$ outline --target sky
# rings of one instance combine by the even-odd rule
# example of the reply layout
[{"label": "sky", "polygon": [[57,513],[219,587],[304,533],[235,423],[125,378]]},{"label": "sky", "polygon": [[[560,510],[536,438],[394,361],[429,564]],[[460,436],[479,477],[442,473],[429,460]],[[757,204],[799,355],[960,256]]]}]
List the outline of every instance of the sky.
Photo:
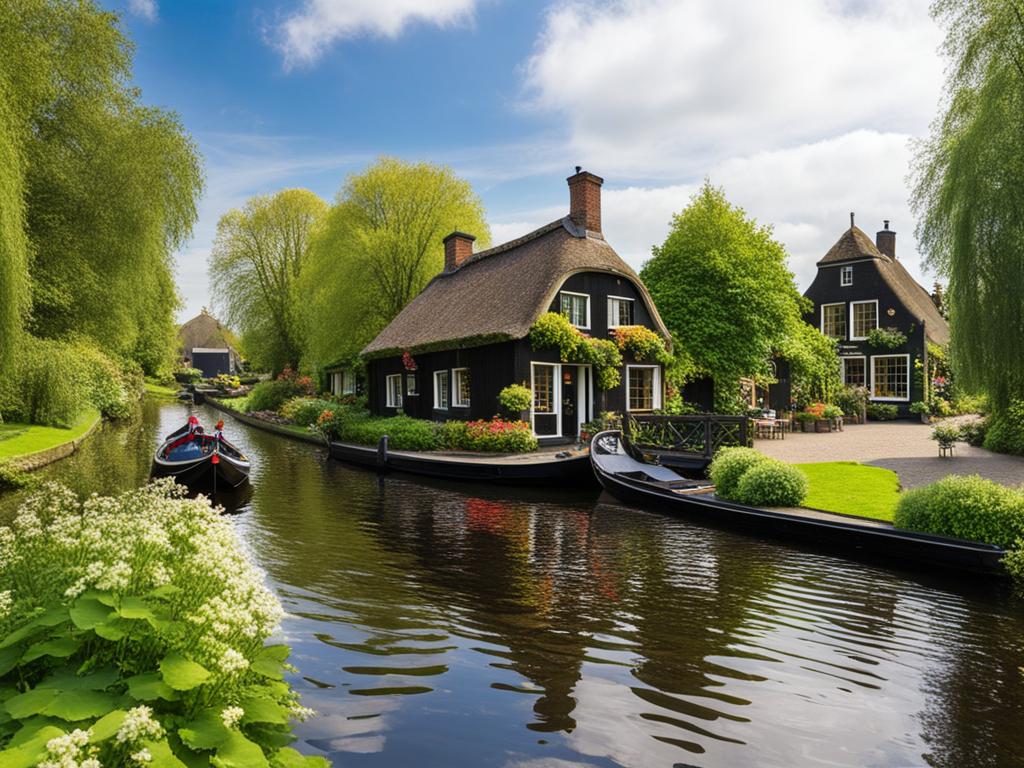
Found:
[{"label": "sky", "polygon": [[176,257],[183,321],[211,303],[206,267],[219,217],[257,194],[303,186],[332,201],[346,178],[382,155],[444,163],[471,182],[484,202],[495,245],[568,213],[566,178],[577,164],[603,177],[604,237],[638,270],[704,179],[724,188],[728,198],[773,230],[790,255],[790,267],[802,289],[813,279],[815,263],[849,226],[849,213],[871,235],[888,219],[897,233],[897,255],[927,288],[934,282],[917,252],[910,198],[915,141],[925,137],[939,107],[944,68],[940,31],[929,15],[926,0],[469,0],[101,0],[117,14],[136,46],[134,76],[146,102],[178,112],[204,157],[206,186],[193,239]]}]

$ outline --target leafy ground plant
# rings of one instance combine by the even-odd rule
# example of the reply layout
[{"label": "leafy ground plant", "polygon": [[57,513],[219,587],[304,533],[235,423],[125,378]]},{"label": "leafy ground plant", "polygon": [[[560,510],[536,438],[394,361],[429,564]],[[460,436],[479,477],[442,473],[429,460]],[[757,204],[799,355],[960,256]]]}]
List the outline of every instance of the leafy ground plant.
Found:
[{"label": "leafy ground plant", "polygon": [[161,481],[116,497],[91,497],[82,502],[67,488],[50,483],[27,500],[10,526],[0,531],[0,767],[97,768],[116,766],[247,768],[281,768],[327,766],[323,758],[305,757],[289,747],[291,720],[309,715],[284,679],[288,647],[265,644],[283,616],[279,602],[263,583],[262,574],[239,549],[233,529],[204,498],[188,499],[174,482]]}]

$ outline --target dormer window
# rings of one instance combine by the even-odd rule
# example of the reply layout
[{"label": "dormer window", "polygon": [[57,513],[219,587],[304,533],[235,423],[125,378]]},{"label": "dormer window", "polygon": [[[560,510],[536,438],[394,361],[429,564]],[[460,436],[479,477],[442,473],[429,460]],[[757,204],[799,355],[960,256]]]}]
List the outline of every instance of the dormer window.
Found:
[{"label": "dormer window", "polygon": [[562,291],[560,295],[560,312],[569,319],[571,324],[578,328],[589,329],[590,325],[590,316],[589,295],[585,294]]},{"label": "dormer window", "polygon": [[851,265],[841,267],[840,278],[841,276],[841,287],[853,286],[853,266]]},{"label": "dormer window", "polygon": [[629,326],[634,324],[633,315],[633,300],[628,298],[608,296],[608,328],[614,328],[624,326]]}]

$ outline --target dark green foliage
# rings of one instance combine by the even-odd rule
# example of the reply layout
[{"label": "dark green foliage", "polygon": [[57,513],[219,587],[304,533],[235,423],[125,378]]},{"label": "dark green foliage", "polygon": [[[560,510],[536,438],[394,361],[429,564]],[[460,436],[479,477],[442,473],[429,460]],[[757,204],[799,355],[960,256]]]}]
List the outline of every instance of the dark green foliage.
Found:
[{"label": "dark green foliage", "polygon": [[36,479],[13,464],[9,462],[0,462],[0,492],[12,490],[20,490],[34,487],[37,483]]},{"label": "dark green foliage", "polygon": [[976,476],[950,476],[930,485],[905,492],[901,497],[894,516],[895,526],[905,529],[943,535],[993,544],[1005,548],[1011,548],[1024,534],[1024,493]]},{"label": "dark green foliage", "polygon": [[987,432],[984,438],[984,447],[989,450],[997,452],[1019,455],[1024,455],[1024,400],[1012,400],[1003,413],[989,417],[987,423]]},{"label": "dark green foliage", "polygon": [[752,466],[741,476],[734,498],[741,503],[754,506],[772,507],[787,506],[799,506],[807,495],[808,485],[806,476],[797,468],[776,460],[768,459]]},{"label": "dark green foliage", "polygon": [[441,426],[441,445],[447,449],[502,453],[522,453],[537,450],[538,443],[528,423],[523,421],[503,421],[499,419],[466,422],[460,421],[450,421]]},{"label": "dark green foliage", "polygon": [[869,346],[879,349],[895,349],[905,344],[907,340],[907,336],[895,328],[876,328],[869,331],[866,341]]},{"label": "dark green foliage", "polygon": [[333,401],[300,397],[287,401],[280,409],[281,415],[289,419],[298,426],[308,426],[316,424],[321,414],[327,411],[333,411],[344,407]]},{"label": "dark green foliage", "polygon": [[528,387],[518,384],[511,384],[502,389],[499,393],[498,397],[499,405],[506,414],[512,417],[518,417],[522,411],[529,409],[531,405],[533,396],[532,392]]},{"label": "dark green foliage", "polygon": [[290,399],[308,394],[304,389],[293,380],[280,378],[270,381],[260,382],[253,387],[246,404],[247,411],[278,411]]},{"label": "dark green foliage", "polygon": [[443,447],[439,425],[433,422],[417,419],[402,415],[388,418],[348,418],[337,421],[336,440],[362,445],[377,445],[382,436],[387,435],[389,439],[389,447],[396,450],[429,451]]},{"label": "dark green foliage", "polygon": [[718,450],[709,468],[709,477],[714,484],[716,495],[724,499],[735,499],[741,478],[752,467],[768,460],[766,456],[751,448],[737,447],[729,447]]},{"label": "dark green foliage", "polygon": [[616,388],[621,382],[621,369],[623,361],[618,345],[610,340],[586,336],[573,326],[566,317],[558,313],[548,312],[541,316],[531,327],[529,338],[531,346],[536,350],[558,348],[562,362],[584,363],[592,365],[596,383],[600,389],[606,390]]},{"label": "dark green foliage", "polygon": [[897,406],[891,404],[877,403],[869,403],[866,408],[867,415],[870,420],[883,421],[896,419],[898,415],[898,411]]},{"label": "dark green foliage", "polygon": [[988,418],[980,418],[965,423],[960,427],[961,435],[960,439],[972,446],[979,447],[983,445],[985,441],[987,430]]},{"label": "dark green foliage", "polygon": [[24,229],[24,217],[22,160],[8,98],[9,89],[0,74],[0,377],[9,369],[21,333],[25,310],[28,306],[28,243]]},{"label": "dark green foliage", "polygon": [[938,442],[940,448],[947,449],[953,447],[957,441],[961,439],[962,431],[958,428],[951,425],[940,424],[933,427],[932,439]]}]

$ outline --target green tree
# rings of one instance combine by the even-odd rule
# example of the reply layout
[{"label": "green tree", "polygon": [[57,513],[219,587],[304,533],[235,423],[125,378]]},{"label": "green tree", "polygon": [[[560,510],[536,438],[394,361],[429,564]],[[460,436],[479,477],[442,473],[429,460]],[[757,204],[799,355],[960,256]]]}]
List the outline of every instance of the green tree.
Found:
[{"label": "green tree", "polygon": [[950,353],[960,386],[987,393],[996,418],[1006,412],[1012,400],[1024,397],[1024,153],[1024,13],[1018,3],[1001,0],[941,0],[933,4],[932,13],[947,28],[944,50],[949,61],[945,110],[933,125],[931,137],[918,147],[914,204],[920,218],[918,236],[929,263],[948,278],[947,299],[952,332]]},{"label": "green tree", "polygon": [[257,365],[277,372],[288,366],[297,367],[303,353],[305,333],[301,321],[301,306],[305,299],[300,293],[299,284],[307,259],[310,244],[328,209],[327,204],[311,191],[299,189],[287,189],[274,194],[254,197],[240,210],[229,211],[219,221],[209,269],[214,298],[225,311],[228,322],[240,331],[247,354]]},{"label": "green tree", "polygon": [[314,240],[303,284],[309,338],[308,361],[315,368],[352,357],[407,305],[443,267],[444,254],[443,237],[457,229],[477,235],[477,249],[488,247],[490,236],[482,203],[468,182],[458,177],[450,168],[427,163],[409,163],[385,156],[359,174],[350,176],[340,191],[320,235]]},{"label": "green tree", "polygon": [[682,212],[674,216],[670,233],[663,245],[654,247],[652,256],[640,273],[674,338],[678,353],[692,361],[691,366],[713,377],[717,410],[734,410],[741,377],[769,378],[771,357],[800,333],[802,299],[787,266],[785,248],[772,237],[771,229],[748,217],[743,210],[729,203],[722,190],[706,182]]},{"label": "green tree", "polygon": [[9,368],[22,330],[23,317],[28,305],[28,244],[24,229],[23,178],[20,150],[6,94],[9,90],[0,79],[0,379]]}]

